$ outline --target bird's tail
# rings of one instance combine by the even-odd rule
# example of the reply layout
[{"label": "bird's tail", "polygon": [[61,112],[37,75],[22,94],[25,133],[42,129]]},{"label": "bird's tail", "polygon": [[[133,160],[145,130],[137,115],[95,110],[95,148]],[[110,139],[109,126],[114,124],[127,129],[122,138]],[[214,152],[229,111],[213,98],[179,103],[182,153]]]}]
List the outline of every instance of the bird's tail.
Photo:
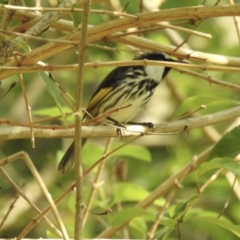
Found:
[{"label": "bird's tail", "polygon": [[[67,150],[61,160],[58,166],[58,171],[61,171],[62,173],[66,173],[70,170],[74,163],[74,147],[75,143],[74,140]],[[85,145],[87,138],[83,138],[82,141],[82,148]]]}]

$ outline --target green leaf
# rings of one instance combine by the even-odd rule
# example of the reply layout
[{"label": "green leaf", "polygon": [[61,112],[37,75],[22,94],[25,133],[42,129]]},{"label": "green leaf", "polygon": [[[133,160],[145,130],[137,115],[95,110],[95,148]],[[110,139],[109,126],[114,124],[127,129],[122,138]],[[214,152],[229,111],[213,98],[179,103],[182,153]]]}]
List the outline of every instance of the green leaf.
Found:
[{"label": "green leaf", "polygon": [[56,238],[59,236],[52,230],[47,230],[46,233],[47,237],[50,238]]},{"label": "green leaf", "polygon": [[30,46],[29,45],[26,41],[22,40],[13,40],[16,45],[24,50],[24,52],[30,52],[31,50]]},{"label": "green leaf", "polygon": [[[210,222],[219,226],[223,228],[228,230],[237,236],[240,237],[240,225],[238,225],[231,223],[228,219],[224,218],[225,219],[213,217],[201,217],[197,216],[199,217],[194,217],[183,222],[182,224],[187,223],[185,222],[199,221]],[[166,239],[166,238],[177,226],[178,222],[172,222],[172,223],[169,227],[165,227],[163,230],[165,231],[158,232],[157,238],[158,240],[161,236],[161,239]],[[213,213],[209,215],[216,214],[217,213]],[[163,223],[164,221],[160,222]]]},{"label": "green leaf", "polygon": [[177,204],[175,209],[174,212],[173,218],[175,219],[179,219],[183,218],[183,217],[189,209],[193,207],[199,200],[200,199],[199,195],[197,195],[190,198],[190,199],[184,202],[181,202]]},{"label": "green leaf", "polygon": [[[135,158],[143,161],[150,162],[151,160],[151,156],[149,152],[146,148],[139,146],[132,145],[128,145],[120,149],[116,152],[110,155],[112,156],[109,157],[120,156],[125,156]],[[103,156],[103,149],[95,145],[88,142],[87,142],[84,147],[83,150],[83,154],[84,158],[83,159],[83,163],[89,166],[95,162]],[[122,145],[120,143],[118,144],[114,144],[112,147],[112,149],[114,149],[120,145]]]},{"label": "green leaf", "polygon": [[174,115],[173,119],[174,118],[176,118],[188,112],[190,112],[197,109],[198,108],[202,105],[206,105],[207,109],[208,110],[204,110],[204,112],[208,111],[209,113],[212,112],[218,111],[222,109],[226,109],[232,107],[239,106],[240,103],[231,99],[222,98],[218,97],[212,97],[204,96],[202,97],[199,96],[195,97],[191,97],[186,99],[183,103],[178,109]]},{"label": "green leaf", "polygon": [[135,184],[131,183],[118,183],[114,192],[113,200],[112,205],[117,204],[115,203],[126,202],[126,201],[130,202],[135,201],[133,202],[140,201],[145,198],[149,195],[149,192],[146,190]]},{"label": "green leaf", "polygon": [[81,19],[82,13],[74,11],[73,11],[69,13],[69,15],[72,20],[74,24],[75,29],[76,28],[80,25],[81,21]]},{"label": "green leaf", "polygon": [[171,218],[167,217],[163,217],[163,220],[162,218],[161,224],[168,228],[173,229],[175,228],[177,223],[178,223],[178,220],[176,219]]},{"label": "green leaf", "polygon": [[240,176],[240,167],[239,163],[235,161],[231,158],[224,157],[226,158],[217,158],[210,160],[212,161],[202,163],[199,168],[198,168],[196,172],[197,176],[198,177],[207,172],[213,169],[218,169],[222,168],[224,169],[232,172],[238,176]]},{"label": "green leaf", "polygon": [[[137,218],[135,218],[132,220],[131,221],[129,225],[129,226],[133,228],[140,233],[140,238],[144,239],[144,238],[146,235],[148,228],[147,230],[147,225],[145,220],[143,218],[139,217]],[[134,238],[136,238],[135,236]]]},{"label": "green leaf", "polygon": [[121,210],[122,211],[116,212],[113,216],[112,221],[112,225],[116,226],[131,220],[137,217],[155,217],[154,214],[151,213],[139,208],[133,207],[134,208],[129,208]]},{"label": "green leaf", "polygon": [[82,150],[83,159],[83,163],[87,166],[89,166],[91,165],[102,157],[103,153],[103,151],[99,146],[92,144],[88,141],[87,142],[84,146]]},{"label": "green leaf", "polygon": [[231,222],[224,220],[223,220],[219,218],[209,217],[204,217],[206,218],[201,218],[201,220],[204,220],[215,224],[224,228],[228,230],[237,236],[240,237],[240,225],[232,224]]},{"label": "green leaf", "polygon": [[[47,108],[36,110],[31,111],[36,115],[41,116],[55,116],[59,114],[59,109],[56,107],[50,107],[48,108]],[[73,111],[69,108],[66,108],[65,111],[67,112],[71,112]],[[72,116],[67,119],[69,120],[71,118],[73,118]]]},{"label": "green leaf", "polygon": [[213,158],[224,157],[235,158],[240,152],[240,126],[238,126],[232,130],[224,135],[223,136],[217,143],[210,154],[208,158],[208,160],[212,159]]},{"label": "green leaf", "polygon": [[[138,185],[131,183],[118,183],[116,186],[114,193],[112,205],[122,202],[138,202],[142,200],[148,196],[149,194],[149,192]],[[154,204],[161,206],[166,202],[162,199],[159,199],[154,202]]]},{"label": "green leaf", "polygon": [[63,110],[63,103],[61,95],[58,88],[54,82],[52,80],[50,75],[46,72],[40,72],[40,74],[43,80],[47,90],[52,97],[56,104],[59,110],[65,125],[67,128],[67,121],[66,116]]},{"label": "green leaf", "polygon": [[[155,234],[154,239],[158,239],[165,240],[165,239],[169,240],[168,236],[172,231],[173,230],[168,228],[168,227],[164,227],[162,228],[157,231],[156,232],[156,236]],[[175,238],[171,239],[173,238],[170,238],[171,240],[175,240]]]},{"label": "green leaf", "polygon": [[[147,148],[140,146],[130,144],[118,150],[110,156],[123,156],[135,158],[135,159],[147,162],[151,162],[151,155]],[[112,148],[110,149],[112,150],[116,148],[121,145],[123,144],[119,143],[116,143],[118,144],[113,144]]]}]

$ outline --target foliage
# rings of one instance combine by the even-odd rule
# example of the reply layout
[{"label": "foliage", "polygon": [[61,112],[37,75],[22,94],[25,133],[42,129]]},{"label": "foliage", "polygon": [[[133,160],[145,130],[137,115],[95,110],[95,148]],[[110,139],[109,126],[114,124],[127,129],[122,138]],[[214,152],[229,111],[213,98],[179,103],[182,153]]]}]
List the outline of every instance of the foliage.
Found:
[{"label": "foliage", "polygon": [[[239,174],[240,129],[238,120],[232,118],[210,126],[193,129],[170,134],[155,134],[144,136],[123,146],[134,137],[116,138],[114,144],[105,143],[105,138],[96,139],[88,142],[83,149],[83,170],[84,174],[83,187],[83,238],[116,238],[195,239],[239,239],[240,234],[239,191]],[[24,100],[23,89],[19,83],[0,101],[2,139],[0,157],[0,238],[15,237],[19,236],[28,224],[32,222],[33,228],[26,234],[27,238],[59,238],[63,236],[45,219],[31,221],[40,215],[30,203],[34,204],[42,211],[50,205],[49,200],[37,181],[34,168],[29,167],[27,158],[24,154],[12,155],[20,151],[27,152],[44,182],[54,201],[63,195],[56,206],[70,237],[74,237],[75,208],[74,171],[62,175],[57,172],[57,166],[70,141],[62,138],[72,136],[73,117],[65,115],[73,111],[75,104],[67,95],[75,96],[76,89],[78,84],[76,64],[78,60],[76,44],[79,40],[80,32],[79,27],[83,14],[77,10],[83,6],[81,2],[69,10],[37,35],[42,39],[18,37],[13,34],[5,33],[7,38],[17,43],[19,54],[11,53],[14,57],[6,59],[0,74],[1,81],[0,96],[5,93],[13,81],[19,81],[20,73],[14,68],[8,69],[3,67],[22,66],[22,75],[26,90],[29,108]],[[178,68],[174,69],[156,91],[145,112],[137,118],[136,122],[152,122],[157,124],[171,122],[189,112],[182,120],[188,122],[188,118],[199,117],[227,110],[237,111],[239,104],[239,80],[238,75],[240,63],[239,54],[239,38],[234,13],[226,12],[224,18],[213,11],[211,16],[200,19],[189,17],[187,10],[185,18],[168,21],[172,16],[161,17],[165,10],[181,11],[185,7],[196,7],[198,11],[215,5],[210,1],[204,1],[204,7],[198,7],[203,3],[199,0],[171,1],[131,1],[122,0],[100,1],[92,0],[91,11],[89,15],[89,31],[86,61],[91,66],[85,66],[84,79],[83,106],[86,106],[96,87],[112,68],[132,59],[136,53],[143,51],[163,51],[174,57],[189,63],[189,70],[193,64],[200,67],[195,71],[203,77],[185,73]],[[18,9],[13,17],[9,31],[19,33],[27,31],[39,21],[39,12]],[[151,18],[157,9],[160,10],[158,21],[147,26],[138,24],[135,15],[145,12]],[[47,218],[60,230],[59,223],[54,214],[46,214]],[[40,1],[43,7],[57,7],[59,3],[50,1]],[[37,61],[42,61],[52,77],[45,74],[46,70],[37,65]],[[125,19],[131,20],[126,30],[120,23]],[[4,172],[21,188],[15,189]],[[25,6],[34,7],[33,1],[24,0]],[[220,1],[217,5],[227,7],[229,1]],[[34,132],[35,149],[29,139]],[[0,12],[1,20],[4,19],[4,9],[1,5]],[[172,24],[166,27],[158,26],[162,22]],[[202,105],[208,108],[193,112]],[[55,134],[60,129],[62,133],[57,139]],[[39,11],[44,17],[49,11]],[[94,27],[99,27],[100,31],[95,32]],[[95,168],[90,168],[100,159]],[[54,8],[53,13],[61,13]],[[179,45],[180,50],[172,50]],[[181,27],[173,30],[169,27]],[[135,40],[130,36],[138,36]],[[33,119],[30,125],[30,115]],[[24,126],[29,128],[23,131]]]}]

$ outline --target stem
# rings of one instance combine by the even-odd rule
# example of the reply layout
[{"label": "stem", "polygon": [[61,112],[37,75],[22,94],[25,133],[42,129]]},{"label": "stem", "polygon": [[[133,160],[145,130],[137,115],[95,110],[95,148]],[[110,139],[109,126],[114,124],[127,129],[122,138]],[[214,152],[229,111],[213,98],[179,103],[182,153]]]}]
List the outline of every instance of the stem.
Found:
[{"label": "stem", "polygon": [[75,240],[82,240],[82,206],[81,208],[82,202],[82,164],[81,151],[80,151],[82,144],[82,107],[83,85],[84,62],[85,60],[85,52],[87,48],[87,39],[88,19],[90,4],[90,0],[85,0],[83,4],[83,9],[84,9],[82,17],[81,35],[80,42],[78,46],[78,66],[79,64],[78,71],[77,80],[76,103],[76,112],[79,112],[75,116],[75,169],[76,191],[76,202],[75,225]]}]

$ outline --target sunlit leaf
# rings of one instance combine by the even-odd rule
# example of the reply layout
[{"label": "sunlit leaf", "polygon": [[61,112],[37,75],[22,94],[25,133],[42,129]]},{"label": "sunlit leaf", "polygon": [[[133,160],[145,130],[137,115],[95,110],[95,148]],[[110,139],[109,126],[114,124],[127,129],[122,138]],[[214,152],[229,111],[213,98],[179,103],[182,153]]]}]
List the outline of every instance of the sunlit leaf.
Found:
[{"label": "sunlit leaf", "polygon": [[137,185],[132,183],[118,183],[114,191],[114,195],[112,205],[117,203],[124,202],[129,201],[127,202],[135,201],[139,201],[143,199],[149,195],[149,192]]},{"label": "sunlit leaf", "polygon": [[230,171],[234,173],[238,176],[240,176],[240,166],[238,162],[234,161],[234,159],[230,158],[217,158],[213,159],[211,161],[202,163],[196,172],[198,177],[207,172],[213,169],[218,169],[222,168],[226,170]]},{"label": "sunlit leaf", "polygon": [[59,110],[65,125],[67,128],[67,121],[66,116],[63,110],[63,101],[60,93],[58,88],[54,82],[53,82],[48,73],[44,72],[40,72],[40,74],[43,80],[45,85],[48,92],[52,97],[56,104]]},{"label": "sunlit leaf", "polygon": [[240,225],[238,225],[234,224],[229,221],[224,220],[220,218],[208,217],[204,217],[206,218],[201,218],[201,220],[207,221],[215,224],[219,226],[228,230],[237,236],[240,237]]},{"label": "sunlit leaf", "polygon": [[238,126],[234,128],[234,129],[227,133],[223,135],[223,136],[217,143],[214,147],[210,154],[208,158],[208,160],[219,157],[224,157],[235,158],[240,152],[240,126]]},{"label": "sunlit leaf", "polygon": [[88,141],[87,142],[84,146],[82,150],[82,152],[83,160],[82,160],[85,165],[89,166],[91,165],[102,157],[103,153],[103,151],[99,146],[92,144]]},{"label": "sunlit leaf", "polygon": [[81,21],[81,16],[83,15],[79,12],[73,11],[69,13],[69,15],[72,20],[74,24],[74,28],[75,26],[76,28],[80,25]]},{"label": "sunlit leaf", "polygon": [[133,221],[132,219],[129,225],[131,227],[138,231],[141,235],[140,237],[143,238],[146,236],[146,233],[148,229],[147,228],[146,220],[145,222],[144,219],[140,217],[136,217],[138,218],[134,218]]},{"label": "sunlit leaf", "polygon": [[26,41],[22,40],[16,40],[14,39],[13,41],[16,45],[24,50],[24,52],[28,52],[32,50],[31,49],[29,45]]},{"label": "sunlit leaf", "polygon": [[123,223],[127,221],[129,221],[137,217],[153,217],[155,216],[151,213],[145,210],[138,208],[135,207],[131,208],[127,208],[115,213],[113,216],[112,221],[112,225],[121,225]]},{"label": "sunlit leaf", "polygon": [[[151,156],[150,152],[145,148],[146,147],[140,146],[130,144],[118,150],[110,156],[123,156],[135,158],[135,159],[147,162],[151,162]],[[110,149],[114,149],[117,147],[121,145],[121,143],[116,143],[118,144],[113,144],[112,148]]]},{"label": "sunlit leaf", "polygon": [[206,96],[200,97],[202,96],[197,96],[195,97],[191,97],[187,98],[177,110],[173,118],[176,118],[188,112],[189,112],[193,111],[197,109],[202,105],[206,105],[207,109],[208,110],[204,110],[204,112],[205,114],[211,112],[213,112],[225,109],[232,107],[239,106],[240,104],[240,102],[230,99],[217,97]]},{"label": "sunlit leaf", "polygon": [[[36,115],[41,116],[54,116],[59,115],[59,109],[56,107],[50,107],[48,108],[47,108],[36,110],[31,111]],[[66,108],[65,111],[70,113],[71,111],[71,109],[70,108]],[[68,118],[68,119],[69,120],[71,117]]]},{"label": "sunlit leaf", "polygon": [[175,219],[179,219],[183,217],[189,209],[195,205],[199,200],[200,199],[199,195],[197,195],[190,198],[190,199],[184,202],[181,202],[176,205],[173,217]]}]

